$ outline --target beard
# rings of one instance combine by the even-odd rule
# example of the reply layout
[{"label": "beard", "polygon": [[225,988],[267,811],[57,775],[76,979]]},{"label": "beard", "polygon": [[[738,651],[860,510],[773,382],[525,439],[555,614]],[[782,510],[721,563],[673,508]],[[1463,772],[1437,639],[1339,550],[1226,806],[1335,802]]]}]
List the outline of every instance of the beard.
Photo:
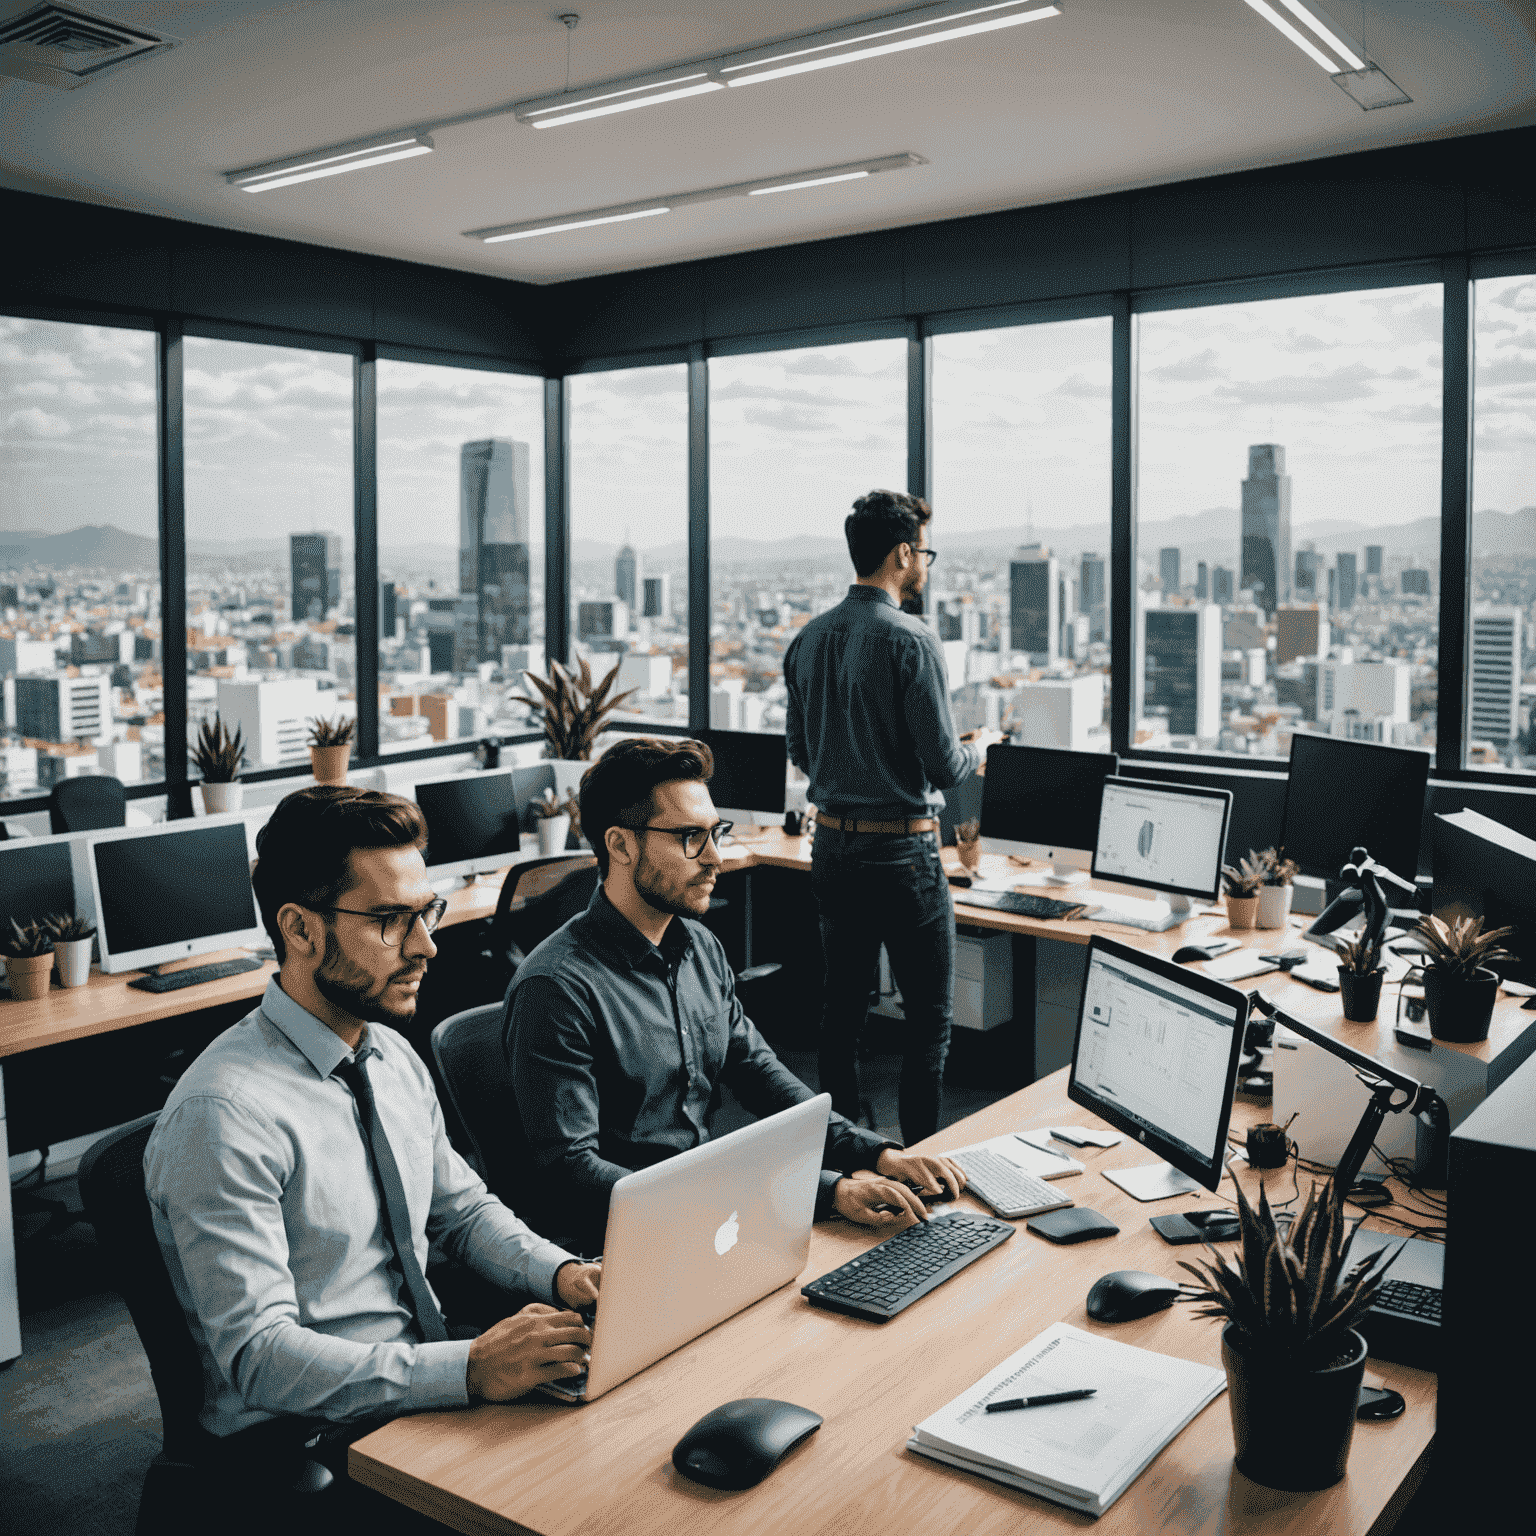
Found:
[{"label": "beard", "polygon": [[416,1013],[416,1002],[413,998],[408,1008],[401,1010],[390,1009],[382,1002],[385,992],[392,983],[423,974],[426,968],[425,961],[405,964],[381,982],[344,955],[334,930],[328,930],[324,957],[314,976],[315,986],[322,996],[335,1007],[359,1019],[376,1018],[386,1023],[398,1025],[408,1023]]},{"label": "beard", "polygon": [[634,876],[636,891],[656,910],[684,917],[699,917],[708,910],[708,895],[714,880],[713,872],[700,867],[700,873],[693,880],[677,885],[668,886],[642,851]]},{"label": "beard", "polygon": [[916,569],[908,578],[900,589],[902,598],[902,610],[921,614],[922,609],[922,594],[925,588],[927,573],[925,569]]}]

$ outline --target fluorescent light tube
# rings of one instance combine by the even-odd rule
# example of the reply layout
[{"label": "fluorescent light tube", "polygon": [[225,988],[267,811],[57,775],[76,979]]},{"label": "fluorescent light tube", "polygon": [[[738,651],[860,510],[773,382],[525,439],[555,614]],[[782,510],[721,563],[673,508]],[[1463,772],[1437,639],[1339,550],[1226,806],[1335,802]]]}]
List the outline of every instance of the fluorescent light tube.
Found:
[{"label": "fluorescent light tube", "polygon": [[871,174],[867,169],[842,174],[795,181],[767,187],[757,187],[748,192],[748,196],[760,196],[866,178]]},{"label": "fluorescent light tube", "polygon": [[613,93],[617,96],[630,95],[628,100],[607,100],[603,105],[585,106],[567,112],[557,108],[541,109],[550,114],[532,122],[533,127],[540,129],[628,111],[642,107],[716,91],[724,88],[719,81],[708,81],[650,95],[633,95],[629,93]]},{"label": "fluorescent light tube", "polygon": [[482,236],[484,243],[501,243],[563,232],[668,214],[671,210],[670,206],[653,206],[644,209],[605,215],[572,219],[504,233]]},{"label": "fluorescent light tube", "polygon": [[1285,7],[1326,44],[1346,63],[1350,70],[1361,71],[1366,65],[1344,42],[1304,5],[1298,0],[1281,0]]},{"label": "fluorescent light tube", "polygon": [[360,145],[343,145],[226,174],[226,181],[248,192],[254,193],[335,175],[430,153],[434,147],[431,138],[423,133],[408,132]]},{"label": "fluorescent light tube", "polygon": [[1267,0],[1245,0],[1249,7],[1263,17],[1332,76],[1340,71],[1338,63],[1323,53],[1307,38],[1274,10]]}]

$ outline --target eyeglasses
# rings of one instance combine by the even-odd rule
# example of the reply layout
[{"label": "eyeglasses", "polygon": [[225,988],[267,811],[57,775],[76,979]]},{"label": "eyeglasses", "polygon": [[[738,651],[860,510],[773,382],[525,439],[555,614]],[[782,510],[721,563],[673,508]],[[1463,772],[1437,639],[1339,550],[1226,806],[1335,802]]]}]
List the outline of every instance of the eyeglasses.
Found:
[{"label": "eyeglasses", "polygon": [[419,919],[427,935],[435,932],[446,912],[448,904],[445,898],[438,898],[420,910],[398,910],[378,912],[332,907],[317,909],[324,911],[368,918],[379,924],[381,942],[388,947],[401,948]]},{"label": "eyeglasses", "polygon": [[641,832],[653,831],[666,833],[678,838],[685,857],[691,860],[697,859],[702,855],[706,842],[712,841],[718,851],[721,842],[733,829],[734,823],[729,821],[719,821],[711,827],[659,827],[647,825],[632,829]]},{"label": "eyeglasses", "polygon": [[920,546],[908,544],[914,556],[921,556],[926,558],[927,567],[931,568],[936,561],[938,556],[937,550],[930,546]]}]

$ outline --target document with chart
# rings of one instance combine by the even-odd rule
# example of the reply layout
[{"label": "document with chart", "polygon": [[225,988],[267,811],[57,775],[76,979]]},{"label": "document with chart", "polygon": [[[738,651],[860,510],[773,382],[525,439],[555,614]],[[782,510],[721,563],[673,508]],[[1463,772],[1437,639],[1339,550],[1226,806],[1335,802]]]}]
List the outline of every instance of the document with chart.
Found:
[{"label": "document with chart", "polygon": [[[1102,1515],[1157,1455],[1225,1386],[1224,1371],[1095,1336],[1066,1323],[1056,1323],[915,1429],[907,1449],[1089,1514]],[[988,1413],[987,1403],[1092,1388],[1092,1397],[1017,1410]]]}]

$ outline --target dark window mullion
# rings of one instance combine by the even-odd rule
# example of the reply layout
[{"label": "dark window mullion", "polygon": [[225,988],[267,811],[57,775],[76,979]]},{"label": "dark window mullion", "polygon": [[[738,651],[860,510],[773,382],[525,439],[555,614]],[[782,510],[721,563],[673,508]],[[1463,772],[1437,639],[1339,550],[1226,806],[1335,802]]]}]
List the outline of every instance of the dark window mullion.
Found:
[{"label": "dark window mullion", "polygon": [[569,660],[570,606],[570,543],[569,450],[569,381],[564,378],[546,378],[544,384],[545,468],[545,657],[565,663]]},{"label": "dark window mullion", "polygon": [[377,504],[377,359],[372,345],[365,345],[360,356],[354,359],[354,585],[357,722],[356,756],[366,760],[379,754],[380,591]]},{"label": "dark window mullion", "polygon": [[1136,576],[1136,368],[1134,322],[1128,294],[1117,294],[1112,303],[1111,526],[1110,589],[1107,595],[1111,624],[1110,731],[1112,751],[1123,756],[1133,747],[1136,722],[1134,718],[1136,649],[1134,631]]},{"label": "dark window mullion", "polygon": [[159,552],[160,563],[164,744],[167,820],[192,816],[193,812],[188,774],[188,713],[184,464],[184,335],[180,319],[168,319],[159,328],[157,355],[157,405]]},{"label": "dark window mullion", "polygon": [[701,349],[688,361],[688,541],[689,729],[696,732],[710,725],[711,611],[709,444],[709,365]]},{"label": "dark window mullion", "polygon": [[1470,479],[1471,471],[1473,322],[1469,265],[1466,256],[1452,256],[1444,261],[1441,546],[1438,657],[1436,775],[1449,778],[1462,772],[1466,722],[1466,685],[1470,566]]}]

